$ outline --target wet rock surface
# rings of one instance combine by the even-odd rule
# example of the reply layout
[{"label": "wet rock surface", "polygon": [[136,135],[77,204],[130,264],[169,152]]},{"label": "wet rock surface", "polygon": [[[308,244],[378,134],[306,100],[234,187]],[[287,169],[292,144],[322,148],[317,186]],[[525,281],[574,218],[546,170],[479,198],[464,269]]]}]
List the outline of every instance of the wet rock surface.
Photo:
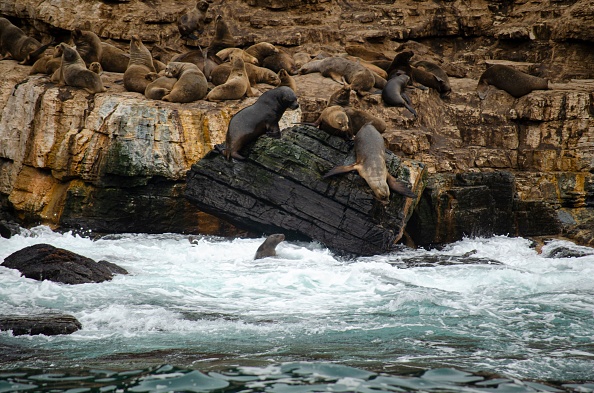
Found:
[{"label": "wet rock surface", "polygon": [[70,334],[82,328],[81,323],[74,317],[69,315],[50,313],[33,315],[6,315],[0,316],[0,331],[12,331],[12,335],[43,335],[50,336],[55,335]]}]

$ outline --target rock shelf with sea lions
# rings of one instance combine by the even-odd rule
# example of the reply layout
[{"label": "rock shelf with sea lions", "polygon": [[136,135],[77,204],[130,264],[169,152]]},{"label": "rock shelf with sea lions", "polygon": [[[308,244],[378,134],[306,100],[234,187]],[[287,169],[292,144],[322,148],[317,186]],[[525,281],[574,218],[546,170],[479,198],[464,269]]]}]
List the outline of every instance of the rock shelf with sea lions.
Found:
[{"label": "rock shelf with sea lions", "polygon": [[354,164],[345,166],[338,166],[332,169],[323,176],[325,178],[339,174],[356,170],[371,188],[376,198],[384,204],[388,203],[390,195],[390,189],[406,197],[416,198],[416,196],[408,186],[402,181],[395,178],[388,172],[385,161],[385,144],[384,139],[374,126],[370,123],[362,127],[355,137],[355,145],[356,161]]},{"label": "rock shelf with sea lions", "polygon": [[245,146],[265,133],[274,137],[279,137],[280,133],[279,122],[286,109],[297,109],[299,106],[296,95],[290,87],[282,86],[267,91],[260,96],[255,103],[242,109],[231,118],[226,135],[225,147],[218,146],[217,149],[223,153],[228,161],[234,158],[240,160],[246,159],[238,152]]}]

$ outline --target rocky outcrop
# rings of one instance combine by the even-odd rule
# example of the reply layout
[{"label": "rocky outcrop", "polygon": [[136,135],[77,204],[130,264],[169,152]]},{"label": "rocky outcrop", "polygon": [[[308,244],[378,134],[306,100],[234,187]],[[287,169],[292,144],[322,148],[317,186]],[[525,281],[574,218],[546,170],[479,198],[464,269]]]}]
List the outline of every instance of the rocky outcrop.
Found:
[{"label": "rocky outcrop", "polygon": [[[287,239],[316,240],[337,251],[361,255],[372,255],[388,252],[402,236],[407,221],[413,212],[417,200],[391,192],[389,205],[384,205],[375,198],[368,184],[356,173],[341,175],[331,179],[322,179],[323,175],[336,166],[354,162],[355,157],[352,145],[341,138],[309,126],[299,126],[284,130],[280,139],[261,137],[249,149],[246,161],[226,161],[224,156],[213,151],[193,166],[188,175],[186,194],[189,199],[203,210],[256,233],[283,233]],[[404,163],[394,154],[388,153],[386,162],[391,174],[411,185],[414,192],[419,196],[423,189],[426,172],[423,164],[408,161]]]},{"label": "rocky outcrop", "polygon": [[[185,6],[171,0],[155,3],[138,1],[102,2],[95,0],[51,2],[0,0],[0,12],[44,42],[52,35],[60,41],[75,27],[87,27],[126,51],[132,34],[139,34],[156,57],[166,62],[173,54],[208,44],[212,36],[214,15],[223,14],[240,46],[267,40],[291,52],[343,54],[346,45],[360,44],[391,56],[402,49],[414,50],[413,60],[432,60],[442,65],[449,73],[453,93],[444,101],[435,92],[415,90],[410,94],[419,117],[414,119],[398,108],[385,108],[378,95],[356,100],[353,105],[381,117],[389,126],[384,135],[388,148],[404,159],[422,162],[428,171],[427,186],[407,226],[408,238],[418,245],[440,244],[466,236],[494,233],[530,236],[563,234],[583,244],[594,245],[594,149],[593,100],[592,1],[524,2],[520,1],[448,2],[413,1],[396,3],[383,1],[351,0],[346,1],[236,0],[214,3],[209,8],[205,34],[195,41],[180,40],[175,22]],[[43,223],[58,227],[91,229],[98,232],[138,231],[234,234],[232,226],[198,211],[184,197],[186,172],[216,144],[223,141],[227,123],[234,112],[252,103],[254,98],[218,104],[203,102],[176,104],[150,101],[138,94],[123,91],[120,74],[104,73],[109,92],[91,96],[74,88],[57,88],[42,77],[27,77],[27,68],[10,61],[2,61],[0,87],[0,207],[24,225]],[[554,90],[536,91],[518,99],[494,88],[483,102],[475,94],[476,81],[487,65],[500,62],[552,80]],[[296,76],[302,118],[287,121],[314,121],[338,84],[317,74]],[[507,213],[513,222],[502,220]]]},{"label": "rocky outcrop", "polygon": [[82,325],[74,316],[54,313],[47,313],[45,314],[38,314],[33,316],[17,315],[6,315],[0,316],[0,331],[12,331],[12,335],[38,335],[42,334],[47,336],[54,335],[70,334],[81,329]]},{"label": "rocky outcrop", "polygon": [[105,261],[96,262],[91,259],[63,249],[46,244],[38,244],[24,248],[10,255],[5,258],[2,266],[20,271],[23,276],[40,281],[46,280],[68,284],[96,283],[111,280],[114,274],[127,274],[126,270],[112,263]]}]

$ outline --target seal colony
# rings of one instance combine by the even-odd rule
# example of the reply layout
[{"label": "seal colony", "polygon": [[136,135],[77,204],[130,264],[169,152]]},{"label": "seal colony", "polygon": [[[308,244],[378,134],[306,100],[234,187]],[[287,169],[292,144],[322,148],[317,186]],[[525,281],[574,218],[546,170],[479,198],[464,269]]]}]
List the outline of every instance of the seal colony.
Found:
[{"label": "seal colony", "polygon": [[[417,198],[409,186],[388,173],[385,162],[385,143],[382,134],[391,128],[391,124],[361,108],[361,101],[369,107],[376,105],[393,107],[400,117],[415,123],[424,108],[416,108],[409,92],[414,88],[437,93],[444,101],[450,97],[452,90],[447,71],[432,59],[416,59],[415,52],[401,45],[393,57],[358,44],[345,46],[346,54],[308,53],[301,49],[292,54],[288,50],[265,41],[239,47],[233,28],[221,13],[209,18],[206,14],[214,12],[210,2],[198,0],[192,9],[182,11],[176,22],[181,40],[195,40],[211,27],[210,44],[204,48],[190,48],[162,63],[150,53],[156,49],[155,43],[144,43],[140,34],[132,34],[128,52],[101,40],[94,31],[75,28],[71,33],[71,45],[63,41],[52,49],[52,53],[44,53],[53,41],[45,45],[25,33],[5,18],[0,18],[0,47],[3,60],[13,59],[23,63],[35,63],[30,74],[45,74],[52,83],[83,89],[94,95],[107,92],[102,77],[106,72],[121,73],[124,88],[129,92],[142,95],[147,99],[165,101],[164,105],[181,105],[201,100],[216,102],[251,99],[256,101],[231,115],[224,144],[214,146],[230,162],[249,158],[249,144],[262,136],[281,137],[279,120],[287,109],[297,109],[299,105],[300,77],[314,73],[330,78],[337,87],[311,125],[347,140],[354,147],[356,162],[351,165],[342,165],[320,174],[321,181],[332,182],[328,178],[355,170],[367,183],[375,198],[386,204],[392,191],[406,198]],[[502,65],[494,65],[484,71],[477,83],[476,92],[481,100],[486,99],[489,86],[501,89],[517,99],[536,90],[549,88],[548,80]],[[273,252],[280,235],[265,242],[267,250]]]}]

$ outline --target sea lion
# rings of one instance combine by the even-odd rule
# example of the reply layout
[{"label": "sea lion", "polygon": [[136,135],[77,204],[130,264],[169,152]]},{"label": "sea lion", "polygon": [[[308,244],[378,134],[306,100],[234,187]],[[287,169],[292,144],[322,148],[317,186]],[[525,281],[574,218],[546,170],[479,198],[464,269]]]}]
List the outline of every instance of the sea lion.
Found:
[{"label": "sea lion", "polygon": [[276,55],[280,50],[272,44],[268,42],[261,42],[252,45],[244,50],[245,52],[254,57],[258,60],[258,64],[263,64],[264,59],[269,56]]},{"label": "sea lion", "polygon": [[410,76],[412,67],[410,63],[410,59],[414,56],[414,52],[410,51],[404,51],[397,54],[392,61],[386,70],[388,75],[388,79],[390,79],[398,74],[398,70]]},{"label": "sea lion", "polygon": [[173,56],[170,62],[186,62],[195,64],[204,74],[208,80],[210,80],[212,72],[216,66],[224,62],[214,53],[209,49],[198,49],[187,52]]},{"label": "sea lion", "polygon": [[56,70],[60,68],[62,52],[61,47],[57,46],[53,48],[53,53],[49,55],[44,55],[41,57],[33,64],[29,73],[31,75],[40,73],[52,76]]},{"label": "sea lion", "polygon": [[208,48],[209,52],[216,53],[225,48],[232,47],[236,47],[236,41],[229,29],[221,14],[216,16],[215,21],[215,34]]},{"label": "sea lion", "polygon": [[113,45],[106,42],[101,42],[101,56],[100,63],[104,71],[111,72],[124,73],[128,67],[130,59],[130,55],[124,51],[117,47]]},{"label": "sea lion", "polygon": [[175,78],[164,76],[160,76],[155,73],[149,73],[146,77],[150,82],[147,86],[145,90],[145,96],[149,99],[157,100],[161,100],[165,96],[170,93],[174,86],[177,81],[177,78]]},{"label": "sea lion", "polygon": [[196,3],[195,7],[178,18],[177,25],[181,38],[194,40],[199,39],[192,33],[196,32],[199,34],[203,33],[206,14],[209,7],[209,2],[201,0]]},{"label": "sea lion", "polygon": [[385,132],[387,128],[386,122],[380,118],[375,116],[372,114],[360,109],[349,107],[345,107],[344,110],[348,117],[349,121],[349,131],[352,135],[356,135],[359,131],[365,124],[370,123],[381,133]]},{"label": "sea lion", "polygon": [[223,61],[225,61],[232,56],[239,56],[243,59],[246,64],[249,63],[256,65],[260,64],[259,63],[258,59],[242,49],[238,48],[226,48],[217,52],[215,55]]},{"label": "sea lion", "polygon": [[349,55],[357,57],[367,61],[390,60],[384,53],[370,49],[366,46],[358,44],[353,44],[351,45],[346,45],[345,50]]},{"label": "sea lion", "polygon": [[369,123],[362,127],[355,137],[354,146],[355,144],[356,161],[354,164],[345,166],[338,166],[332,169],[323,176],[325,178],[338,174],[356,170],[371,188],[376,198],[385,204],[389,202],[390,189],[406,197],[415,198],[416,196],[408,186],[402,181],[395,178],[388,172],[385,161],[385,143],[383,137],[373,125]]},{"label": "sea lion", "polygon": [[284,69],[291,75],[295,75],[298,73],[298,69],[295,64],[293,57],[283,50],[278,48],[278,53],[275,53],[269,56],[265,57],[261,64],[262,66],[270,69],[277,73],[282,69]]},{"label": "sea lion", "polygon": [[364,60],[360,58],[353,56],[344,56],[346,59],[359,63],[384,79],[387,79],[388,75],[387,76],[387,71],[376,65],[370,62]]},{"label": "sea lion", "polygon": [[311,123],[301,123],[303,124],[307,124],[318,128],[326,132],[331,135],[339,136],[347,140],[351,140],[354,136],[350,131],[349,118],[344,109],[344,108],[338,105],[335,105],[324,108],[315,122]]},{"label": "sea lion", "polygon": [[[265,83],[274,86],[278,86],[280,82],[278,75],[268,68],[261,67],[248,63],[244,63],[245,67],[251,86],[254,86],[259,83]],[[211,82],[216,86],[223,84],[226,82],[233,68],[230,63],[224,63],[216,66],[211,73]]]},{"label": "sea lion", "polygon": [[99,75],[103,74],[103,70],[100,63],[98,62],[92,62],[88,67],[89,70]]},{"label": "sea lion", "polygon": [[480,99],[485,99],[489,85],[492,85],[507,92],[517,99],[535,90],[545,90],[549,89],[549,83],[547,79],[533,76],[505,65],[496,64],[488,68],[481,76],[476,89]]},{"label": "sea lion", "polygon": [[196,65],[190,63],[178,62],[170,62],[167,66],[164,72],[164,76],[171,78],[178,78],[170,93],[161,98],[164,101],[184,103],[200,100],[206,96],[208,89],[208,83],[205,76]]},{"label": "sea lion", "polygon": [[326,104],[327,108],[329,106],[338,105],[344,107],[350,106],[350,99],[352,90],[350,85],[343,81],[343,86],[338,90],[333,93],[329,98]]},{"label": "sea lion", "polygon": [[279,121],[283,115],[286,109],[297,109],[299,106],[296,95],[293,90],[286,86],[282,86],[267,91],[262,94],[255,103],[242,109],[233,116],[230,120],[226,136],[225,148],[222,151],[228,161],[234,158],[240,160],[246,159],[238,153],[244,146],[255,140],[260,136],[266,133],[274,137],[280,137]]},{"label": "sea lion", "polygon": [[147,48],[144,45],[138,35],[133,35],[130,44],[130,58],[128,66],[124,74],[123,80],[125,89],[132,92],[138,92],[144,94],[146,87],[150,82],[146,79],[146,75],[150,72],[156,72],[151,54]]},{"label": "sea lion", "polygon": [[93,32],[88,30],[83,30],[76,28],[71,34],[74,45],[79,54],[87,66],[94,62],[100,62],[102,54],[102,47],[100,38]]},{"label": "sea lion", "polygon": [[258,248],[254,258],[255,260],[268,257],[277,256],[275,248],[281,242],[285,240],[285,234],[272,234],[266,238],[264,242]]},{"label": "sea lion", "polygon": [[309,53],[303,52],[298,52],[293,54],[293,60],[294,58],[296,68],[299,69],[305,64],[312,60],[311,56]]},{"label": "sea lion", "polygon": [[65,85],[82,88],[92,94],[103,92],[107,91],[106,90],[99,75],[87,69],[84,61],[73,47],[71,47],[64,43],[59,44],[62,49],[61,78]]},{"label": "sea lion", "polygon": [[382,92],[382,101],[388,106],[405,106],[416,118],[417,112],[411,107],[411,101],[406,92],[405,89],[410,79],[408,75],[404,74],[399,74],[389,79]]},{"label": "sea lion", "polygon": [[369,94],[375,83],[375,78],[372,72],[360,64],[341,57],[330,57],[320,60],[314,60],[304,65],[299,71],[301,74],[305,74],[315,72],[320,72],[324,77],[329,77],[342,84],[342,77],[350,84],[352,89],[362,96]]},{"label": "sea lion", "polygon": [[216,86],[206,95],[206,100],[214,101],[241,99],[245,95],[250,96],[254,96],[244,62],[241,57],[234,57],[231,59],[232,69],[227,80],[224,84]]},{"label": "sea lion", "polygon": [[[423,69],[428,72],[434,75],[439,79],[437,82],[436,87],[432,86],[424,85],[426,86],[435,88],[440,94],[442,98],[447,97],[451,92],[451,87],[448,76],[445,70],[438,65],[432,62],[428,61],[419,61],[414,63],[415,68],[415,72],[419,69]],[[415,75],[415,80],[422,84],[425,84]]]},{"label": "sea lion", "polygon": [[277,75],[280,81],[278,85],[279,86],[287,86],[291,88],[296,94],[297,91],[297,87],[295,79],[290,75],[288,73],[285,69],[281,69],[278,73]]},{"label": "sea lion", "polygon": [[0,53],[3,57],[3,60],[12,58],[22,64],[33,64],[45,51],[54,42],[53,38],[49,43],[43,45],[34,38],[27,36],[21,29],[14,25],[6,18],[0,17]]}]

